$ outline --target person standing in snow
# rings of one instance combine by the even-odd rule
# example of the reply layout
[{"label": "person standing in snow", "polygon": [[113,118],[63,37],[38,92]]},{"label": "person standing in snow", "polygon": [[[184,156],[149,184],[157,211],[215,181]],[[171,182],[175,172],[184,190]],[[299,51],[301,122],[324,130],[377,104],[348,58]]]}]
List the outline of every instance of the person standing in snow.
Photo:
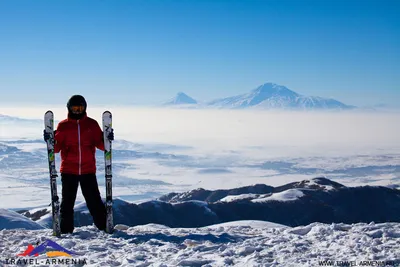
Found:
[{"label": "person standing in snow", "polygon": [[[79,183],[89,211],[93,218],[94,223],[99,230],[105,230],[106,226],[106,210],[99,191],[96,175],[96,161],[95,156],[96,148],[104,151],[104,146],[103,133],[97,121],[87,116],[86,112],[87,104],[85,98],[80,95],[73,95],[67,103],[68,117],[57,124],[57,129],[54,133],[54,152],[57,153],[61,152],[61,165],[60,169],[62,186],[62,198],[60,210],[60,223],[61,233],[72,233],[74,229],[74,207]],[[108,137],[110,140],[114,140],[114,135],[112,130]],[[44,137],[45,141],[51,137],[44,132]]]}]

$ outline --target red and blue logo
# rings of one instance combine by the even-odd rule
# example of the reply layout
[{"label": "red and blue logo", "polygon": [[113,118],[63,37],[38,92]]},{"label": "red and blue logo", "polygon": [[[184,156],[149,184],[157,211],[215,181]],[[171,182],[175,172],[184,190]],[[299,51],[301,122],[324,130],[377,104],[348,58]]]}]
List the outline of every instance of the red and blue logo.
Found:
[{"label": "red and blue logo", "polygon": [[44,253],[49,257],[72,257],[72,255],[78,255],[78,254],[63,247],[51,240],[46,240],[46,241],[39,245],[38,244],[35,248],[32,244],[29,244],[27,248],[24,252],[17,255],[18,256],[26,257],[27,256],[39,256],[39,255]]}]

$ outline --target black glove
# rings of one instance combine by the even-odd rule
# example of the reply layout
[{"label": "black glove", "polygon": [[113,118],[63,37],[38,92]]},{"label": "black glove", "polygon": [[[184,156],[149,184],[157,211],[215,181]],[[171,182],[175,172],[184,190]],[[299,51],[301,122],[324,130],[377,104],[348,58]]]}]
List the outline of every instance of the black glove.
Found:
[{"label": "black glove", "polygon": [[[46,132],[46,130],[44,130],[43,133],[43,138],[46,143],[51,137],[51,133]],[[53,135],[54,137],[56,133],[56,129],[53,133]]]},{"label": "black glove", "polygon": [[108,140],[113,141],[114,139],[114,132],[113,131],[115,130],[111,129],[112,130],[108,133],[107,138]]}]

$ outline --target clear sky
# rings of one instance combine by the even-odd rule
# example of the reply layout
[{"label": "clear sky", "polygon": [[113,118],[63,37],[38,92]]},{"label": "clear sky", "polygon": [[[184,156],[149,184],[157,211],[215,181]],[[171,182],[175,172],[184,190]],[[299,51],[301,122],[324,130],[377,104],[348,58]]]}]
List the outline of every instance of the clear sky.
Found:
[{"label": "clear sky", "polygon": [[400,96],[400,0],[373,0],[321,0],[315,1],[257,0],[194,0],[166,1],[144,0],[93,1],[70,0],[66,1],[42,0],[34,1],[2,0],[0,4],[0,77],[1,103],[24,102],[46,103],[51,102],[65,103],[70,95],[78,93],[84,95],[90,103],[152,104],[164,101],[174,96],[178,91],[182,91],[198,100],[208,100],[245,93],[266,82],[272,82],[284,85],[300,94],[335,98],[347,104],[364,105],[385,103],[399,105]]}]

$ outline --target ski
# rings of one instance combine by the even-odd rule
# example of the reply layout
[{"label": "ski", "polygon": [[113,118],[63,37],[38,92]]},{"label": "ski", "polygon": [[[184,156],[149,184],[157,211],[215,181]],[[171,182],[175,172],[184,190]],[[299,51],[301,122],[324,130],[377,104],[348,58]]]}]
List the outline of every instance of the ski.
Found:
[{"label": "ski", "polygon": [[44,116],[44,122],[45,130],[51,137],[46,141],[47,147],[48,160],[50,180],[51,195],[52,217],[53,235],[59,237],[61,233],[60,228],[60,219],[59,221],[60,207],[59,198],[57,192],[57,173],[55,165],[54,141],[54,116],[52,111],[47,111]]},{"label": "ski", "polygon": [[112,115],[110,111],[105,111],[102,116],[104,144],[105,150],[104,149],[105,171],[105,175],[106,197],[106,201],[105,205],[106,209],[106,233],[112,233],[114,228],[113,217],[113,211],[112,207],[113,205],[112,194],[112,145],[111,140],[108,139],[108,135],[112,130]]}]

